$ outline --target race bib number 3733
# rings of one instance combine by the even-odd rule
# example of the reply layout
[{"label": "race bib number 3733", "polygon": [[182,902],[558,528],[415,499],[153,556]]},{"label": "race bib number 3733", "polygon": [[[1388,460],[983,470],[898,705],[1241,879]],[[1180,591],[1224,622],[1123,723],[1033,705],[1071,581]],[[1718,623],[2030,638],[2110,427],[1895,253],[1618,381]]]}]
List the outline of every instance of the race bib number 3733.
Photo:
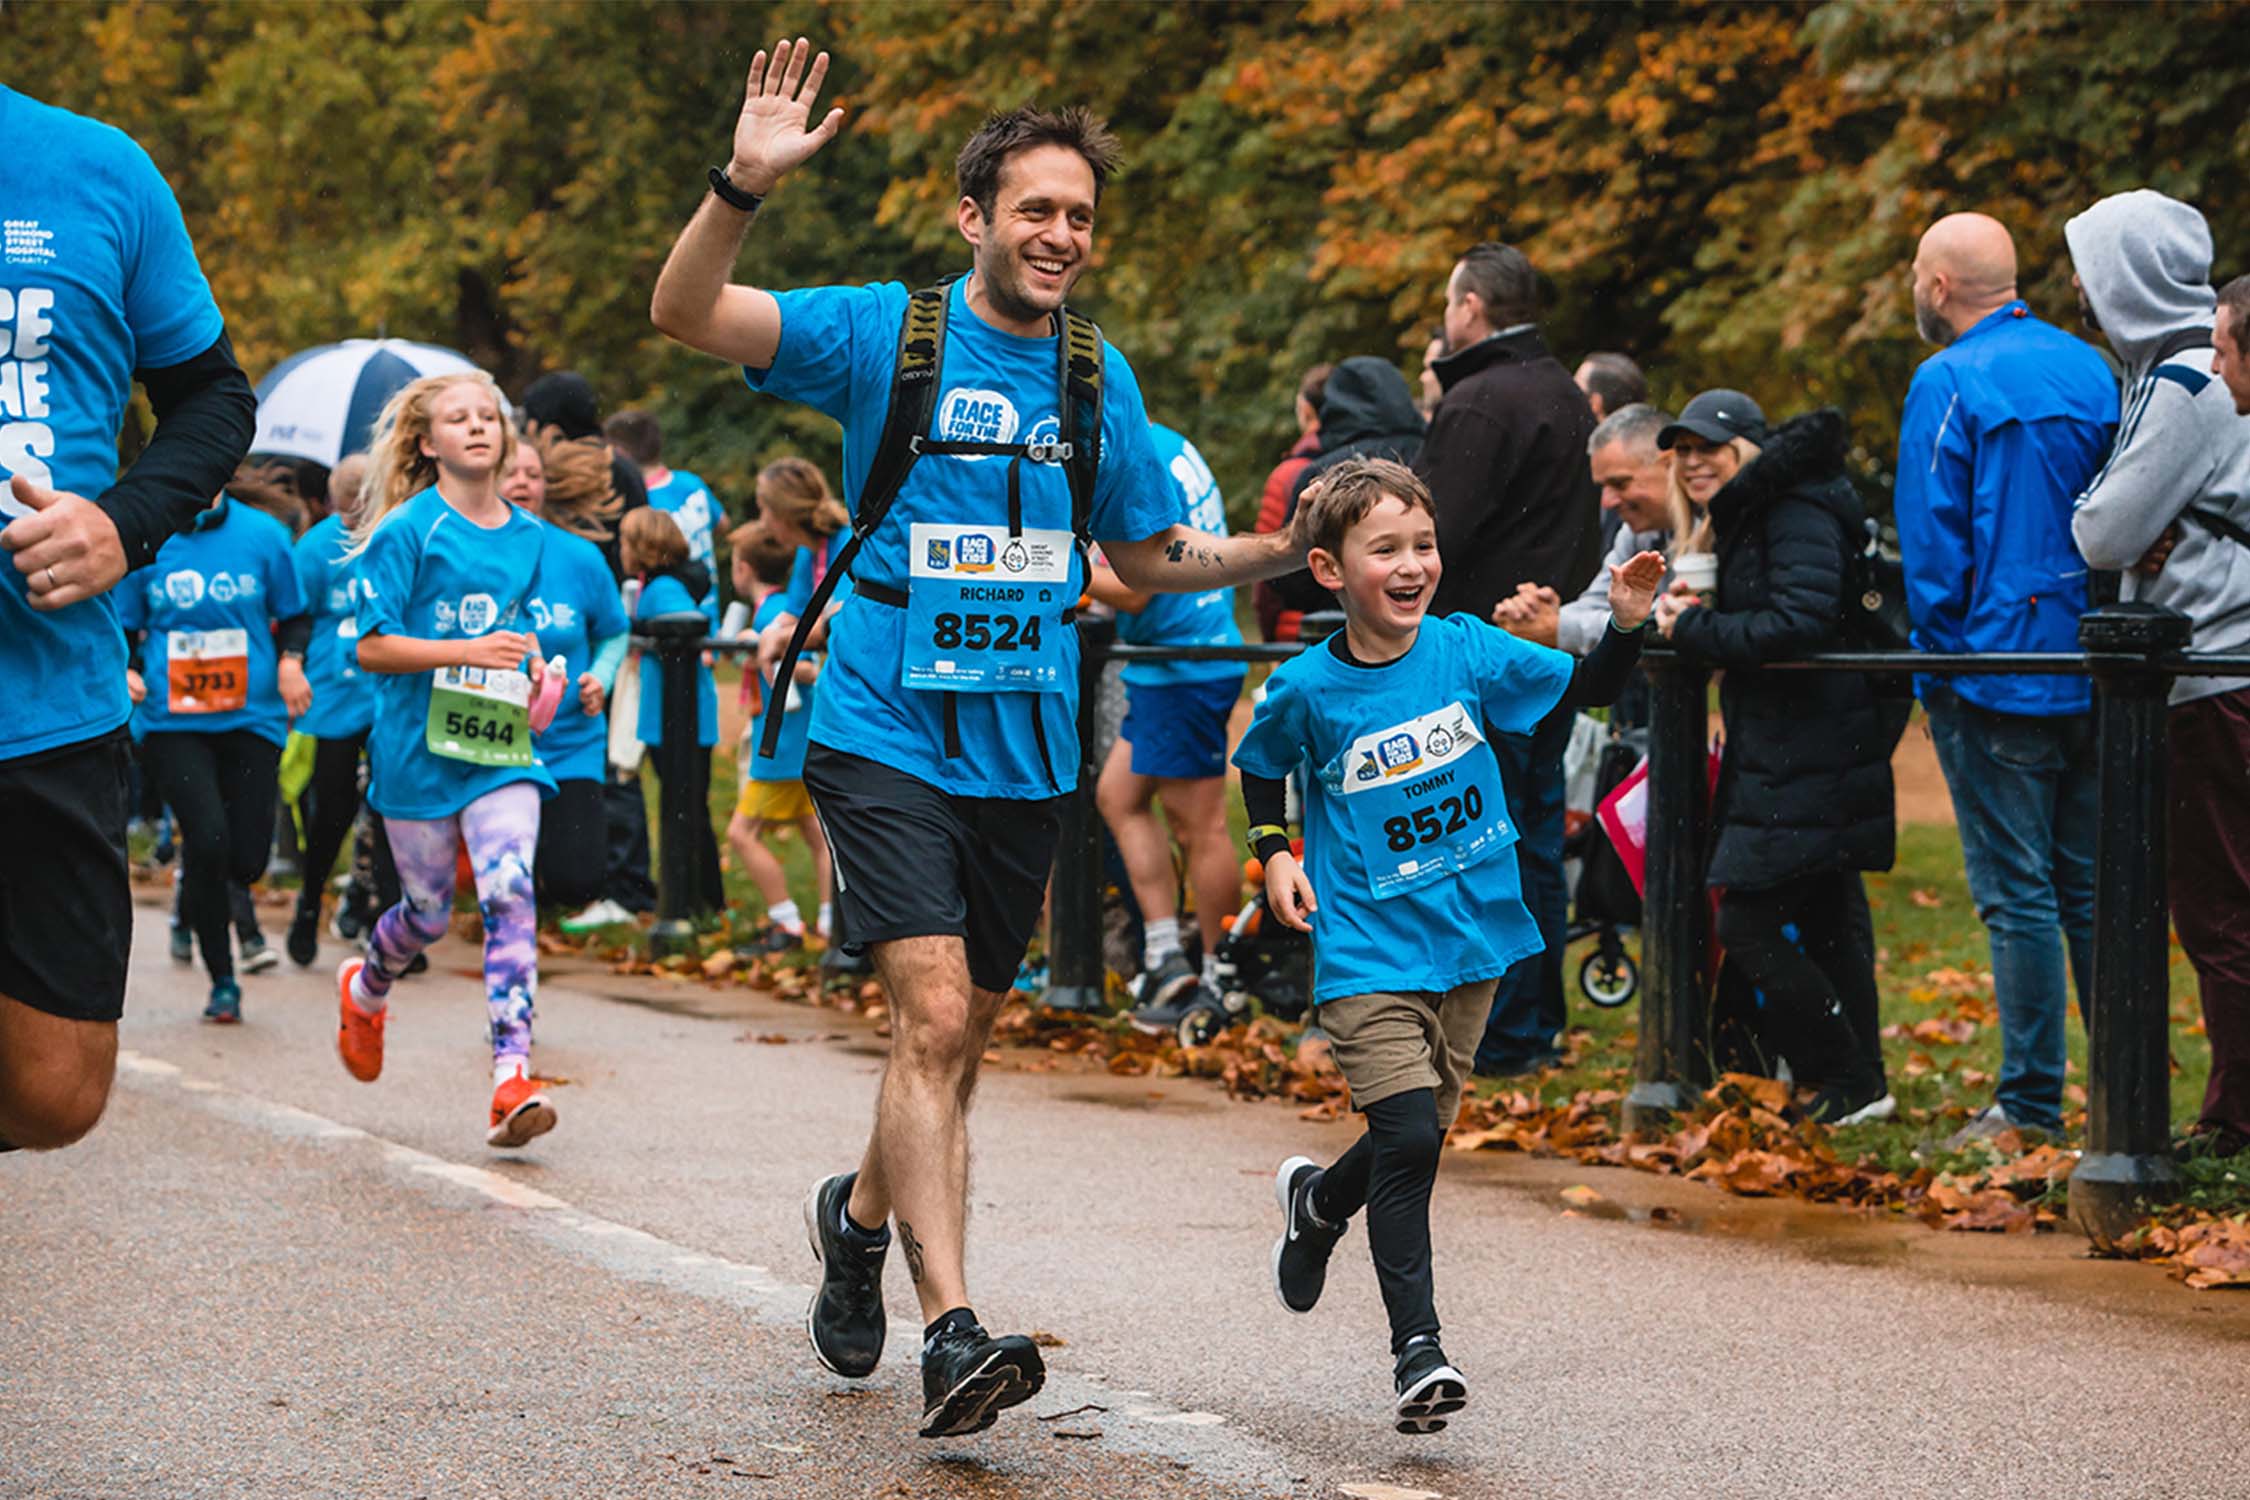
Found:
[{"label": "race bib number 3733", "polygon": [[1343,796],[1349,831],[1367,867],[1373,896],[1385,900],[1473,867],[1511,845],[1518,835],[1508,822],[1498,766],[1472,711],[1459,702],[1357,738],[1330,771],[1329,784]]},{"label": "race bib number 3733", "polygon": [[241,709],[246,705],[249,671],[247,630],[237,628],[205,631],[173,631],[166,633],[167,711],[175,715],[207,714]]},{"label": "race bib number 3733", "polygon": [[1069,531],[1030,529],[1012,537],[1006,528],[915,523],[910,527],[910,567],[902,686],[909,689],[965,692],[1052,691],[1062,686],[1065,660],[1062,614],[1068,608],[1073,544]]}]

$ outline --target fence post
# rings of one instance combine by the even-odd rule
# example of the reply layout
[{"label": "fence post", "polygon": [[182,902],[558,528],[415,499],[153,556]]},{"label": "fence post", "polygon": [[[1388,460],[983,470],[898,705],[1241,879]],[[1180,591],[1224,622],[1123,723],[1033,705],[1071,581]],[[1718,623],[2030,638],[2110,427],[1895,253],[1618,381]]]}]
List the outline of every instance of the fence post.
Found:
[{"label": "fence post", "polygon": [[2096,858],[2093,996],[2081,998],[2089,1030],[2088,1143],[2069,1183],[2069,1214],[2099,1249],[2110,1250],[2144,1218],[2150,1205],[2175,1196],[2179,1176],[2170,1156],[2169,983],[2166,867],[2168,798],[2167,704],[2170,679],[2159,666],[2161,656],[2187,648],[2192,622],[2173,610],[2129,602],[2090,611],[2081,620],[2080,641],[2088,651],[2096,690],[2099,821]]},{"label": "fence post", "polygon": [[1705,831],[1709,798],[1707,668],[1684,661],[1654,637],[1644,647],[1643,664],[1650,684],[1646,870],[1641,935],[1644,984],[1641,996],[1635,1082],[1624,1103],[1624,1126],[1629,1133],[1658,1127],[1693,1102],[1711,1080],[1704,967],[1707,948],[1708,902],[1705,885]]},{"label": "fence post", "polygon": [[1077,790],[1061,802],[1048,934],[1049,986],[1039,1002],[1047,1008],[1091,1014],[1107,1012],[1102,935],[1102,823],[1093,798],[1100,768],[1096,760],[1096,712],[1102,676],[1116,628],[1111,619],[1086,617],[1077,622],[1080,650],[1077,728],[1079,767]]},{"label": "fence post", "polygon": [[636,624],[639,632],[653,639],[662,697],[662,744],[651,748],[660,779],[657,919],[650,933],[651,953],[659,958],[691,951],[695,940],[693,918],[700,913],[696,858],[702,825],[709,819],[709,808],[697,806],[691,792],[694,757],[704,753],[698,743],[698,704],[696,669],[709,622],[701,612],[683,611],[653,616]]}]

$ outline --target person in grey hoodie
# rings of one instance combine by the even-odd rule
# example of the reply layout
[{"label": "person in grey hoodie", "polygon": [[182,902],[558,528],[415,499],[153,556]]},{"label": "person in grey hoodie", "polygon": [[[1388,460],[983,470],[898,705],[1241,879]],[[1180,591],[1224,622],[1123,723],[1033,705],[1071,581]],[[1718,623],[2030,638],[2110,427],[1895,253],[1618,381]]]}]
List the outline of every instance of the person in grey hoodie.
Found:
[{"label": "person in grey hoodie", "polygon": [[[2197,652],[2250,651],[2250,548],[2228,533],[2250,530],[2250,425],[2236,420],[2233,398],[2214,372],[2212,238],[2202,215],[2190,205],[2146,189],[2107,197],[2067,222],[2065,234],[2086,312],[2125,366],[2126,386],[2117,440],[2109,459],[2076,501],[2071,531],[2091,567],[2124,570],[2123,598],[2176,609],[2192,619]],[[2173,684],[2169,719],[2171,794],[2169,888],[2174,925],[2197,977],[2213,1061],[2199,1119],[2181,1149],[2229,1155],[2250,1147],[2250,684],[2238,679],[2180,678]]]}]

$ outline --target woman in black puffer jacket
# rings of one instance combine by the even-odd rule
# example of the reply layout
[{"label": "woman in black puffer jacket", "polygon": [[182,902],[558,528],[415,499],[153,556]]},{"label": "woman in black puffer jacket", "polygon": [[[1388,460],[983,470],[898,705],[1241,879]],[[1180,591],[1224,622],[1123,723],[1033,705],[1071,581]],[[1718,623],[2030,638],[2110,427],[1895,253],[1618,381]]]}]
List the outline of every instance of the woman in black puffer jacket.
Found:
[{"label": "woman in black puffer jacket", "polygon": [[1711,499],[1709,513],[1719,566],[1715,605],[1703,609],[1679,589],[1659,603],[1658,626],[1682,657],[1724,670],[1720,696],[1726,743],[1713,812],[1716,839],[1707,879],[1722,890],[1716,932],[1729,957],[1765,996],[1764,1027],[1801,1082],[1817,1089],[1813,1116],[1835,1122],[1884,1100],[1871,926],[1861,872],[1890,868],[1896,843],[1890,755],[1895,739],[1869,680],[1855,673],[1766,671],[1760,664],[1838,648],[1850,571],[1848,539],[1862,536],[1862,504],[1843,471],[1845,428],[1840,413],[1823,409],[1783,424]]}]

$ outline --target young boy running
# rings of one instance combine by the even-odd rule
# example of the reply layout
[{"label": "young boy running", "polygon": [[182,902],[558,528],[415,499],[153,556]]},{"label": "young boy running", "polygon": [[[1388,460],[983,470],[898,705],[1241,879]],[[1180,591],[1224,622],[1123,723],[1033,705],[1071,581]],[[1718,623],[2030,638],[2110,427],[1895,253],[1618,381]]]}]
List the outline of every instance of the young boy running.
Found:
[{"label": "young boy running", "polygon": [[[1439,1347],[1427,1209],[1445,1133],[1455,1114],[1500,973],[1543,943],[1521,896],[1512,826],[1489,733],[1529,733],[1551,714],[1609,702],[1626,680],[1665,564],[1653,551],[1610,567],[1612,627],[1583,660],[1514,638],[1465,614],[1424,621],[1441,573],[1431,493],[1407,468],[1386,460],[1352,460],[1338,466],[1306,504],[1312,576],[1342,597],[1346,628],[1276,670],[1237,753],[1253,848],[1265,865],[1269,904],[1282,922],[1314,935],[1317,1015],[1367,1132],[1326,1171],[1301,1155],[1281,1164],[1275,1186],[1285,1222],[1272,1259],[1277,1295],[1291,1312],[1310,1312],[1322,1292],[1328,1258],[1355,1211],[1367,1207],[1370,1245],[1392,1330],[1396,1429],[1404,1433],[1437,1432],[1467,1402],[1466,1382]],[[1293,858],[1283,825],[1285,777],[1305,768],[1306,865]]]}]

